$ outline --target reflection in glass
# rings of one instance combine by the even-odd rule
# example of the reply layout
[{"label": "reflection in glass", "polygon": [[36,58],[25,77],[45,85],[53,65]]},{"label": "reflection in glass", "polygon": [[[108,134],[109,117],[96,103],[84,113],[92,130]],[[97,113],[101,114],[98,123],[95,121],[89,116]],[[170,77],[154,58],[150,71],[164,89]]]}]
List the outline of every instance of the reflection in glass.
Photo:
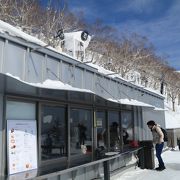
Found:
[{"label": "reflection in glass", "polygon": [[71,145],[71,153],[72,155],[83,154],[88,154],[92,152],[92,114],[90,110],[78,109],[71,109],[70,118],[70,127]]},{"label": "reflection in glass", "polygon": [[107,138],[106,123],[106,119],[105,112],[103,111],[97,111],[96,113],[96,117],[97,133],[97,147],[102,146],[108,147],[107,146]]},{"label": "reflection in glass", "polygon": [[36,108],[35,103],[24,102],[12,101],[7,101],[6,112],[6,119],[13,120],[23,120],[27,119],[30,120],[35,120],[36,118],[36,114],[35,110]]},{"label": "reflection in glass", "polygon": [[60,107],[48,106],[47,107],[46,105],[42,107],[41,130],[41,145],[42,153],[41,151],[42,160],[45,160],[58,158],[66,155],[66,139],[65,132],[66,134],[65,119],[65,108]]},{"label": "reflection in glass", "polygon": [[109,125],[110,137],[110,148],[113,150],[119,150],[121,146],[120,136],[120,132],[119,117],[119,112],[115,112],[111,111],[108,114]]},{"label": "reflection in glass", "polygon": [[[121,114],[121,118],[123,119],[121,119],[123,131],[123,136],[129,136],[126,138],[126,142],[125,143],[127,144],[129,140],[133,140],[133,121],[132,112],[130,111],[122,111]],[[127,131],[127,135],[126,133]]]}]

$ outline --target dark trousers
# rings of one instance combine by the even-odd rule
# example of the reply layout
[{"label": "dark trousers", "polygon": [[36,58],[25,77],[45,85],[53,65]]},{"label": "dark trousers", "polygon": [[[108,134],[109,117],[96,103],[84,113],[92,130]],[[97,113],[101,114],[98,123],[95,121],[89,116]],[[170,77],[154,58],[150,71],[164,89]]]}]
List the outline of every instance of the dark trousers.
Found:
[{"label": "dark trousers", "polygon": [[155,148],[156,150],[156,156],[158,160],[159,164],[159,167],[164,167],[164,163],[161,156],[164,145],[164,143],[160,143],[162,144],[156,144]]}]

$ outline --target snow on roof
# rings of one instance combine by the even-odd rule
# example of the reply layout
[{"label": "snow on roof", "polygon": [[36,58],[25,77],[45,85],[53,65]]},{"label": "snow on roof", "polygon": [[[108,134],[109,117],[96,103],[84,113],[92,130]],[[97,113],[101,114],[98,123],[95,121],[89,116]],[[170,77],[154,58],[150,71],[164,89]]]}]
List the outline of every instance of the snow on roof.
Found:
[{"label": "snow on roof", "polygon": [[158,111],[168,111],[168,109],[164,108],[166,109],[155,107],[155,109],[153,110]]},{"label": "snow on roof", "polygon": [[[95,94],[94,92],[86,89],[82,89],[73,87],[71,85],[67,84],[64,83],[60,81],[52,80],[48,79],[46,80],[42,83],[28,83],[24,81],[23,81],[18,77],[11,75],[13,74],[7,73],[6,74],[6,75],[11,77],[26,84],[36,87],[43,88],[51,89],[62,90],[75,91],[82,92],[86,92],[90,93]],[[154,106],[132,99],[131,100],[127,99],[117,99],[119,100],[108,98],[110,99],[106,99],[108,100],[112,102],[113,102],[121,104],[137,106],[148,107],[154,108]]]},{"label": "snow on roof", "polygon": [[64,83],[59,80],[60,81],[52,80],[48,79],[46,80],[42,83],[30,83],[23,81],[18,77],[11,75],[13,74],[7,73],[6,74],[6,75],[11,77],[26,84],[36,87],[43,88],[51,89],[62,90],[76,91],[83,92],[93,93],[93,94],[95,93],[87,89],[83,89],[70,86],[72,85],[66,84]]},{"label": "snow on roof", "polygon": [[[22,80],[18,77],[11,75],[13,74],[7,73],[6,74],[6,75],[15,79],[22,82],[23,83],[28,84],[28,85],[40,88],[52,89],[59,90],[66,90],[70,91],[85,92],[95,94],[93,91],[87,89],[83,89],[70,86],[72,85],[66,84],[64,83],[59,80],[52,80],[48,79],[46,80],[42,83],[29,83]],[[159,108],[158,108],[149,104],[133,99],[116,99],[108,98],[107,100],[112,102],[126,105],[137,106],[152,108],[152,110],[163,110],[165,109]],[[102,98],[104,98],[103,96]]]},{"label": "snow on roof", "polygon": [[[24,81],[23,81],[18,77],[11,75],[13,74],[7,73],[6,74],[6,75],[11,77],[26,84],[36,87],[43,88],[51,89],[62,90],[77,91],[82,92],[86,92],[95,94],[94,92],[87,89],[83,89],[72,87],[71,85],[67,84],[64,83],[59,80],[60,81],[52,80],[48,79],[46,80],[42,83],[28,83]],[[110,99],[106,99],[112,102],[128,105],[139,106],[146,107],[155,108],[155,107],[149,104],[147,104],[143,102],[132,99],[128,100],[130,99],[114,99],[108,98]]]},{"label": "snow on roof", "polygon": [[64,90],[75,91],[84,92],[93,93],[93,92],[87,89],[84,89],[73,87],[71,85],[63,83],[64,82],[53,80],[48,79],[46,80],[42,83],[28,83],[28,84],[38,87],[42,88],[55,89]]},{"label": "snow on roof", "polygon": [[128,82],[126,79],[122,78],[119,74],[112,71],[106,69],[96,64],[90,63],[85,63],[92,67],[97,69],[99,73],[110,76],[110,77],[114,78],[118,78],[123,80],[127,82]]},{"label": "snow on roof", "polygon": [[156,90],[149,87],[143,87],[143,89],[147,90],[159,95],[160,96],[165,97],[165,95],[161,94],[159,90]]},{"label": "snow on roof", "polygon": [[109,98],[108,100],[114,102],[126,105],[138,106],[147,107],[154,108],[156,107],[149,104],[139,101],[132,99],[117,99],[119,100]]},{"label": "snow on roof", "polygon": [[87,63],[88,65],[97,69],[99,73],[105,74],[109,74],[114,73],[114,72],[106,69],[96,64],[91,63]]},{"label": "snow on roof", "polygon": [[5,22],[0,20],[0,32],[3,33],[7,33],[12,36],[18,37],[27,40],[25,41],[31,42],[37,44],[41,46],[45,46],[46,44],[40,40],[32,36],[25,33],[19,29]]}]

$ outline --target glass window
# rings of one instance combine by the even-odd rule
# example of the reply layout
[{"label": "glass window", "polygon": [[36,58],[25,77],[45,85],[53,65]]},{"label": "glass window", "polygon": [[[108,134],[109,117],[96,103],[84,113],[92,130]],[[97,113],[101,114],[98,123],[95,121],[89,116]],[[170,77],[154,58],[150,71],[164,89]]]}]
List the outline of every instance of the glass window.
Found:
[{"label": "glass window", "polygon": [[63,100],[67,99],[67,91],[62,90],[58,90],[52,89],[54,90],[50,89],[42,88],[37,92],[40,94],[38,94],[40,97],[51,98],[58,100]]},{"label": "glass window", "polygon": [[70,128],[71,146],[71,155],[84,154],[88,154],[92,152],[92,111],[88,110],[80,109],[71,109],[70,118]]},{"label": "glass window", "polygon": [[106,123],[106,118],[105,111],[97,111],[96,114],[96,118],[97,134],[97,147],[102,146],[109,147],[107,146],[107,142],[108,136],[107,138]]},{"label": "glass window", "polygon": [[[123,119],[121,119],[123,131],[123,134],[124,144],[128,144],[129,139],[130,140],[133,140],[133,120],[132,111],[122,111],[121,114],[121,118]],[[124,136],[128,137],[125,139],[124,139],[125,137]]]},{"label": "glass window", "polygon": [[106,100],[98,96],[96,96],[95,101],[96,104],[102,106],[106,106]]},{"label": "glass window", "polygon": [[91,103],[92,101],[92,94],[88,93],[72,91],[69,91],[69,97],[71,101],[82,101],[87,103]]},{"label": "glass window", "polygon": [[59,158],[63,156],[66,156],[67,151],[66,148],[66,134],[65,115],[65,108],[61,107],[44,105],[42,107],[41,129],[41,150],[42,150],[41,154],[42,160],[54,159]]},{"label": "glass window", "polygon": [[120,150],[121,145],[120,136],[121,133],[120,133],[119,112],[111,111],[108,114],[109,127],[110,137],[110,148],[113,150]]},{"label": "glass window", "polygon": [[16,101],[7,101],[6,112],[6,119],[11,120],[35,120],[36,118],[35,108],[36,109],[35,103],[18,102]]}]

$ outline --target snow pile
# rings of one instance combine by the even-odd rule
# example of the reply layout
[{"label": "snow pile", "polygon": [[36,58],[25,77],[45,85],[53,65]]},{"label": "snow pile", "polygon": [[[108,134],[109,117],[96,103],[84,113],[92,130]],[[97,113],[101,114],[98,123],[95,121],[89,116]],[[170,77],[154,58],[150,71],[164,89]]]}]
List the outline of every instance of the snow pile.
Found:
[{"label": "snow pile", "polygon": [[53,89],[64,90],[75,91],[86,92],[93,93],[93,92],[87,89],[83,89],[72,87],[71,85],[63,83],[64,82],[58,81],[48,79],[46,80],[42,83],[27,83],[29,84],[37,87],[44,88]]},{"label": "snow pile", "polygon": [[179,180],[180,174],[180,151],[176,151],[167,151],[162,155],[166,166],[166,170],[160,172],[153,170],[146,170],[148,169],[143,170],[138,168],[137,169],[133,168],[130,169],[121,173],[117,174],[112,177],[111,176],[111,180],[161,180],[159,179],[168,180]]}]

